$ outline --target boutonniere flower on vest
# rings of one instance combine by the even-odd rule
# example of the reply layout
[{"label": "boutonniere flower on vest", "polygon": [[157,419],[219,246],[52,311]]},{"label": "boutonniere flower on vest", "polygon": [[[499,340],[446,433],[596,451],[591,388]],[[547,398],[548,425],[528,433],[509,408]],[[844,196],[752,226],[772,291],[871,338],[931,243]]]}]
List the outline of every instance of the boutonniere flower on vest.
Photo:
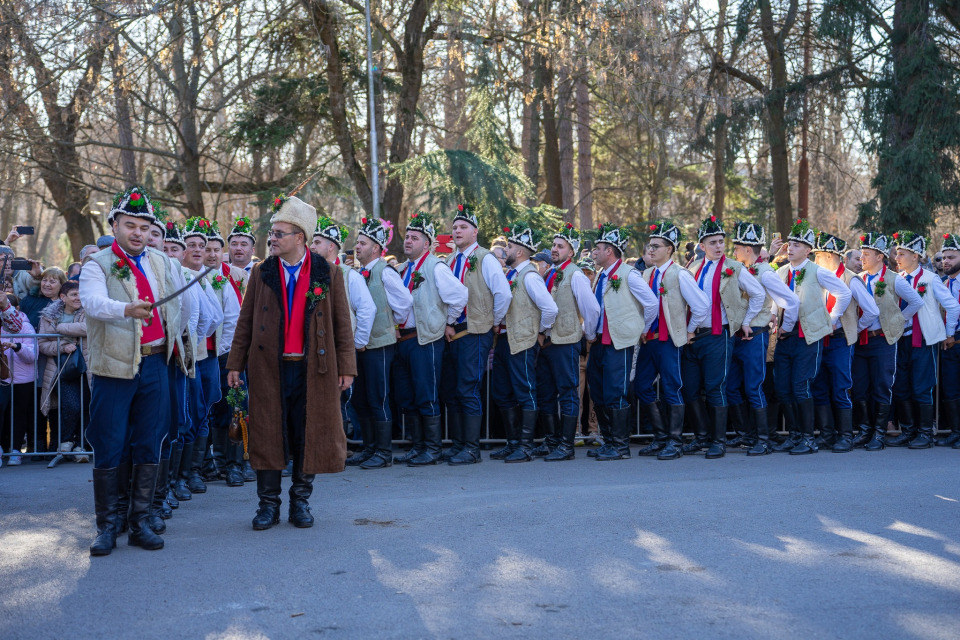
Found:
[{"label": "boutonniere flower on vest", "polygon": [[360,272],[362,276],[368,284],[371,276],[370,270],[364,269]]},{"label": "boutonniere flower on vest", "polygon": [[424,278],[422,274],[421,274],[419,270],[415,270],[412,275],[412,282],[414,290],[418,289],[420,285],[424,282]]},{"label": "boutonniere flower on vest", "polygon": [[515,291],[517,285],[516,280],[512,279],[508,281],[510,290],[511,292]]},{"label": "boutonniere flower on vest", "polygon": [[222,275],[218,274],[218,275],[214,276],[212,280],[212,285],[214,289],[218,291],[222,290],[228,279]]},{"label": "boutonniere flower on vest", "polygon": [[618,291],[622,283],[618,275],[614,275],[609,279],[609,284],[611,288],[614,292]]},{"label": "boutonniere flower on vest", "polygon": [[667,294],[667,290],[666,287],[661,284],[659,287],[659,294],[661,297]]},{"label": "boutonniere flower on vest", "polygon": [[754,266],[752,266],[748,268],[748,272],[753,276],[756,276],[757,274],[757,268]]},{"label": "boutonniere flower on vest", "polygon": [[564,269],[557,269],[555,274],[553,283],[555,287],[560,285],[564,278]]},{"label": "boutonniere flower on vest", "polygon": [[307,293],[307,297],[310,302],[313,303],[324,300],[326,297],[327,290],[322,284],[318,282],[311,283],[311,288]]},{"label": "boutonniere flower on vest", "polygon": [[476,255],[470,255],[467,259],[467,272],[473,272],[477,267],[478,261]]},{"label": "boutonniere flower on vest", "polygon": [[919,294],[921,298],[927,293],[927,286],[924,284],[919,284],[916,289],[917,293]]},{"label": "boutonniere flower on vest", "polygon": [[883,296],[887,285],[882,277],[878,282],[875,287],[875,294],[878,298]]},{"label": "boutonniere flower on vest", "polygon": [[111,267],[111,275],[116,278],[121,280],[125,280],[131,277],[132,273],[130,268],[123,259],[118,259]]},{"label": "boutonniere flower on vest", "polygon": [[794,279],[795,286],[801,285],[806,273],[806,269],[804,268],[799,271],[796,275]]},{"label": "boutonniere flower on vest", "polygon": [[722,274],[722,278],[728,278],[734,275],[734,269],[728,267],[723,270]]}]

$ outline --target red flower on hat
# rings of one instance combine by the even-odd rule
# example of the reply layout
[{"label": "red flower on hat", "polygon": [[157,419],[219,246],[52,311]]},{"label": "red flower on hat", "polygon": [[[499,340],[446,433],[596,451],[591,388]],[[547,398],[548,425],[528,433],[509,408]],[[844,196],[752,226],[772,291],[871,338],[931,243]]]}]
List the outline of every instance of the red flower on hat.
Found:
[{"label": "red flower on hat", "polygon": [[172,222],[168,222],[166,223],[166,227],[168,230],[172,230],[174,227],[174,223]]},{"label": "red flower on hat", "polygon": [[796,222],[796,224],[802,224],[802,219],[798,218]]},{"label": "red flower on hat", "polygon": [[866,236],[861,234],[860,239],[861,242],[865,242],[866,240]]},{"label": "red flower on hat", "polygon": [[944,239],[948,239],[949,238],[949,234],[945,233],[944,235],[943,233],[943,237]]},{"label": "red flower on hat", "polygon": [[363,224],[367,224],[367,217],[366,219],[365,217],[361,219],[361,223]]},{"label": "red flower on hat", "polygon": [[572,223],[567,223],[566,226],[567,229],[572,229],[573,227]]},{"label": "red flower on hat", "polygon": [[282,203],[280,198],[276,198],[274,201],[274,206],[280,206]]},{"label": "red flower on hat", "polygon": [[458,211],[461,211],[461,213],[464,209],[463,205],[461,204],[459,205],[458,206]]},{"label": "red flower on hat", "polygon": [[653,231],[658,227],[654,224],[651,224],[649,228],[650,228],[651,231]]},{"label": "red flower on hat", "polygon": [[415,219],[419,216],[417,215],[419,214],[415,213],[411,215],[411,219]]},{"label": "red flower on hat", "polygon": [[716,216],[711,216],[710,219],[711,222],[716,222]]},{"label": "red flower on hat", "polygon": [[894,239],[898,239],[899,237],[899,233],[896,232],[892,234],[892,236]]},{"label": "red flower on hat", "polygon": [[503,232],[509,233],[510,232],[510,228],[508,227],[504,227],[503,230]]},{"label": "red flower on hat", "polygon": [[242,220],[238,220],[237,225],[235,226],[242,228],[244,225],[245,227],[245,222]]}]

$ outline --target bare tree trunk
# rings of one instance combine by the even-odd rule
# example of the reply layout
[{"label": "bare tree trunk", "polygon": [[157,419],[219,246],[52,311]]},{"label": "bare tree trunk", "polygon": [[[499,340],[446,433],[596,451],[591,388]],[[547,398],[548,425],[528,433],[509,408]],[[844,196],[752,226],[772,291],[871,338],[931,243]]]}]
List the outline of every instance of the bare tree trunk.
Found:
[{"label": "bare tree trunk", "polygon": [[[725,119],[715,132],[714,137],[714,193],[713,214],[718,220],[722,220],[725,206],[726,182],[725,167],[725,155],[728,131],[728,126]],[[714,49],[717,55],[723,55],[727,8],[728,4],[727,0],[720,0],[718,10],[718,22],[715,31]],[[728,115],[729,110],[726,100],[727,96],[728,80],[727,74],[721,71],[717,75],[718,115],[721,111]]]},{"label": "bare tree trunk", "polygon": [[560,208],[564,207],[561,180],[559,144],[556,117],[556,107],[553,86],[553,75],[546,58],[542,56],[540,72],[542,78],[543,96],[544,165],[546,188],[544,198],[544,203]]},{"label": "bare tree trunk", "polygon": [[[458,37],[448,37],[446,47],[444,101],[444,123],[443,148],[449,150],[462,148],[462,133],[467,124],[464,120],[466,77],[464,69],[464,57],[463,41]],[[448,17],[453,28],[459,27],[458,15],[451,13]]]},{"label": "bare tree trunk", "polygon": [[590,126],[591,126],[589,91],[586,81],[586,69],[582,67],[576,79],[577,141],[578,163],[578,189],[580,201],[579,208],[579,222],[581,229],[592,228],[594,224],[592,207],[593,203],[592,142]]},{"label": "bare tree trunk", "polygon": [[121,53],[119,40],[115,36],[110,52],[110,58],[112,73],[112,83],[115,102],[118,141],[121,146],[128,147],[120,150],[121,169],[124,180],[125,187],[130,188],[138,182],[138,176],[136,162],[133,149],[133,133],[128,96],[123,86],[125,75],[123,63],[120,58]]},{"label": "bare tree trunk", "polygon": [[[524,69],[524,78],[530,82],[530,93],[533,99],[524,103],[522,124],[521,143],[521,151],[524,161],[524,174],[534,186],[534,195],[527,199],[527,206],[534,206],[537,201],[536,194],[540,170],[539,156],[540,152],[540,108],[542,100],[541,79],[539,68],[540,55],[536,50],[532,53],[528,51],[524,55],[523,61]],[[536,45],[527,45],[530,49]]]},{"label": "bare tree trunk", "polygon": [[[810,184],[808,152],[809,108],[807,92],[803,94],[801,132],[801,157],[799,162],[798,177],[798,217],[805,219],[809,214],[809,196]],[[803,45],[803,72],[806,77],[811,74],[811,7],[810,0],[807,0],[804,18]]]},{"label": "bare tree trunk", "polygon": [[558,120],[557,126],[558,130],[560,176],[563,207],[565,211],[564,222],[575,222],[574,163],[573,129],[571,104],[573,86],[566,66],[561,66],[557,90],[558,102],[557,106]]}]

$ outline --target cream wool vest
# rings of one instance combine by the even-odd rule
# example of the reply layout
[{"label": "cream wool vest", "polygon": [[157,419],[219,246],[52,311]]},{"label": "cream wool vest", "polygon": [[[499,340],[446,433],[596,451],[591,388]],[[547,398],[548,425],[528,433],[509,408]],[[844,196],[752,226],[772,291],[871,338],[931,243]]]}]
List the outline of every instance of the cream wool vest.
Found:
[{"label": "cream wool vest", "polygon": [[541,310],[533,301],[527,292],[524,281],[528,273],[534,273],[539,277],[539,273],[533,263],[529,262],[525,267],[514,276],[514,283],[512,299],[505,317],[505,323],[508,336],[511,356],[534,346],[537,342],[542,314]]},{"label": "cream wool vest", "polygon": [[[200,361],[204,359],[208,356],[206,336],[191,335],[194,345],[193,353],[196,361]],[[182,269],[184,274],[184,278],[188,283],[199,276],[200,272],[192,270],[184,266]],[[206,296],[207,288],[211,286],[208,279],[204,278],[194,287],[200,287],[201,290],[197,296]]]},{"label": "cream wool vest", "polygon": [[[735,272],[730,276],[721,275],[719,291],[720,299],[727,317],[729,332],[734,333],[740,329],[747,312],[749,297],[739,287],[739,278],[743,265],[738,262],[727,257],[723,261],[722,270],[731,269]],[[713,284],[712,279],[716,273],[711,273],[704,282],[704,293],[712,300]],[[695,278],[698,271],[705,260],[700,258],[687,269]]]},{"label": "cream wool vest", "polygon": [[[851,295],[850,303],[841,318],[841,323],[848,346],[856,344],[858,340],[858,332],[859,306],[855,297]],[[851,285],[852,280],[857,278],[853,271],[845,268],[841,278],[849,288],[856,285]],[[830,295],[828,291],[827,295]]]},{"label": "cream wool vest", "polygon": [[416,323],[418,344],[423,345],[431,343],[443,337],[446,325],[448,306],[441,300],[435,278],[436,266],[441,263],[434,255],[428,255],[421,266],[419,273],[424,279],[412,292],[414,313]]},{"label": "cream wool vest", "polygon": [[933,278],[937,277],[935,273],[923,267],[922,273],[919,278],[919,284],[926,285],[926,292],[922,297],[924,305],[917,313],[914,322],[913,330],[916,331],[916,319],[919,318],[920,325],[926,345],[930,345],[942,342],[946,339],[945,327],[941,307],[932,289]]},{"label": "cream wool vest", "polygon": [[[133,379],[138,373],[141,360],[140,343],[142,335],[142,321],[131,318],[106,322],[87,316],[86,320],[89,345],[90,371],[95,375],[123,379]],[[110,274],[117,257],[108,247],[91,257],[100,266],[106,277],[107,290],[111,299],[126,303],[139,299],[134,275],[122,281]],[[183,345],[180,333],[180,301],[175,299],[159,307],[166,337],[167,363],[173,356],[175,348],[183,354]],[[172,264],[163,253],[148,247],[145,253],[155,277],[157,286],[156,299],[160,299],[174,292],[177,288],[172,269]],[[178,357],[178,365],[187,373],[183,359]]]},{"label": "cream wool vest", "polygon": [[[658,288],[662,287],[666,292],[661,296],[658,291],[653,292],[664,300],[663,306],[664,318],[667,324],[668,332],[674,345],[679,348],[687,344],[687,316],[689,307],[680,289],[679,280],[682,268],[672,261],[661,276]],[[656,267],[650,267],[644,273],[644,280],[649,283]]]},{"label": "cream wool vest", "polygon": [[[773,299],[768,295],[766,295],[762,308],[755,318],[750,323],[751,327],[765,327],[769,325],[772,317],[772,313]],[[752,265],[753,274],[760,284],[763,285],[761,278],[764,273],[769,272],[774,273],[773,268],[765,262]]]},{"label": "cream wool vest", "polygon": [[[644,328],[643,311],[642,306],[630,291],[627,280],[629,273],[635,269],[623,261],[618,268],[605,279],[602,297],[603,301],[603,307],[601,317],[601,333],[604,316],[606,318],[607,326],[615,351],[635,346],[639,342]],[[617,276],[621,284],[616,291],[611,285],[611,280],[613,276]],[[593,285],[594,293],[602,270],[596,276]]]},{"label": "cream wool vest", "polygon": [[[225,293],[229,293],[235,295],[232,286],[229,282],[225,282],[220,289],[212,288],[215,296],[219,303],[222,310],[225,310],[224,297]],[[215,349],[213,355],[208,352],[207,356],[211,355],[218,356],[222,337],[224,323],[222,321],[217,327],[215,332],[214,339]],[[207,283],[212,287],[212,282],[210,282],[210,275],[216,275],[214,274],[207,275]],[[230,290],[226,290],[229,286]]]},{"label": "cream wool vest", "polygon": [[[492,329],[494,320],[493,295],[483,278],[483,264],[485,256],[490,252],[482,247],[478,247],[471,255],[475,258],[476,267],[472,270],[469,269],[469,260],[471,256],[465,256],[463,269],[467,270],[462,280],[468,290],[467,317],[467,331],[471,334],[484,334]],[[451,269],[455,263],[451,261]]]},{"label": "cream wool vest", "polygon": [[368,349],[381,348],[396,343],[395,318],[393,310],[388,303],[382,279],[382,271],[388,266],[384,260],[378,259],[370,271],[370,276],[367,282],[368,288],[377,310],[367,346]]},{"label": "cream wool vest", "polygon": [[[808,345],[818,341],[832,332],[830,316],[826,309],[825,292],[817,280],[817,272],[819,268],[816,264],[808,260],[802,271],[804,275],[800,284],[794,284],[794,291],[800,300],[799,321]],[[789,274],[792,269],[789,263],[778,270],[778,275],[784,283],[788,282]]]},{"label": "cream wool vest", "polygon": [[[353,270],[349,267],[340,263],[339,267],[342,273],[344,281],[345,282],[349,292],[349,288],[351,286],[350,274]],[[348,294],[348,306],[350,315],[352,331],[355,335],[357,324],[356,313],[351,303],[349,305],[349,293]]]},{"label": "cream wool vest", "polygon": [[579,307],[573,293],[571,284],[574,274],[583,272],[571,261],[561,272],[558,268],[557,277],[563,274],[559,284],[555,283],[551,293],[558,308],[558,313],[551,331],[551,344],[572,344],[580,341],[583,335],[582,319],[579,312]]},{"label": "cream wool vest", "polygon": [[[883,277],[885,286],[883,295],[878,295],[876,289],[879,279],[879,272],[873,282],[873,295],[879,309],[881,329],[888,344],[892,345],[896,343],[903,334],[906,320],[899,307],[900,299],[896,292],[896,280],[901,276],[888,269]],[[865,271],[859,275],[868,289],[867,280],[870,274]]]}]

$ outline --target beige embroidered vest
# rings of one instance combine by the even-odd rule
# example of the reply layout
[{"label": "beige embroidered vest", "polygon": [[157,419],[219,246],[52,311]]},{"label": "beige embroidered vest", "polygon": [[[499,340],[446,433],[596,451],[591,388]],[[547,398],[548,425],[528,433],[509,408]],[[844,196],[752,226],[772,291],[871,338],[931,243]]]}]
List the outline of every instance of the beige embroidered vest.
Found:
[{"label": "beige embroidered vest", "polygon": [[537,269],[531,261],[525,267],[514,276],[514,283],[512,299],[505,317],[505,321],[511,354],[515,354],[530,348],[537,342],[542,314],[540,309],[533,301],[527,292],[524,281],[528,274],[533,273],[540,277]]},{"label": "beige embroidered vest", "polygon": [[554,281],[554,286],[551,293],[558,308],[558,314],[551,330],[551,343],[556,344],[572,344],[580,341],[583,335],[582,319],[579,312],[579,307],[572,290],[572,280],[575,274],[582,272],[578,266],[571,262],[561,271],[558,267],[557,278],[561,278],[559,282]]}]

